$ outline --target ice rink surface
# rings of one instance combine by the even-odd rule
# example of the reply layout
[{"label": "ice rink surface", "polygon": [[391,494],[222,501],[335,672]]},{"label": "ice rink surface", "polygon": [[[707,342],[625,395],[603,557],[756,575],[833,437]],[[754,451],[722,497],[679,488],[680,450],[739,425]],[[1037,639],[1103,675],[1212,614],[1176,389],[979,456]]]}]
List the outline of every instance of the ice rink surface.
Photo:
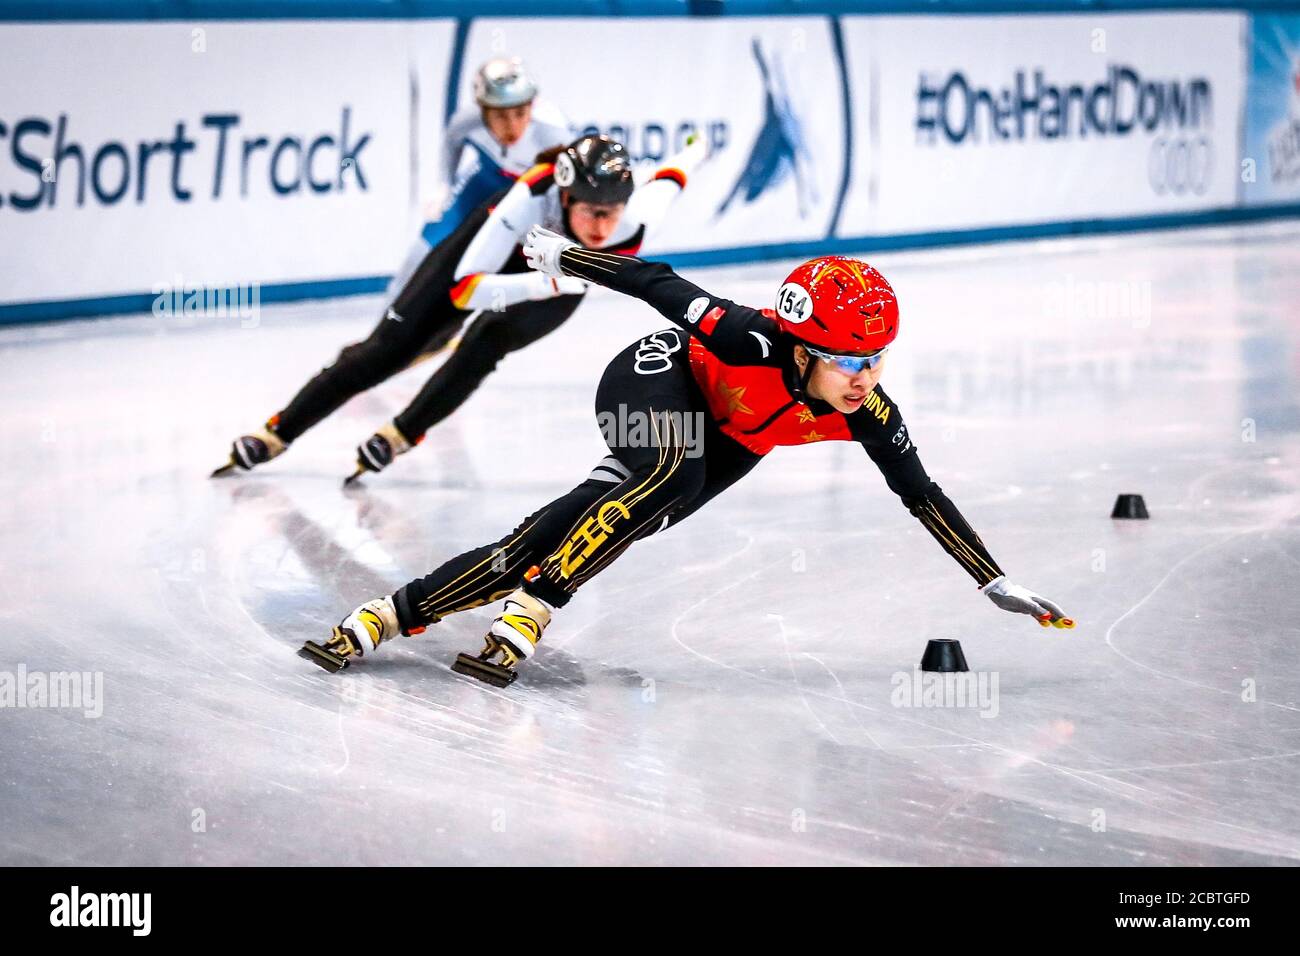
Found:
[{"label": "ice rink surface", "polygon": [[[0,671],[102,673],[102,716],[67,707],[0,709],[0,864],[843,864],[1295,864],[1300,858],[1300,228],[1294,224],[871,256],[899,291],[904,323],[882,382],[901,408],[924,462],[1014,579],[1061,603],[1080,624],[1063,632],[996,610],[890,493],[860,448],[846,443],[776,450],[751,476],[683,525],[638,544],[556,616],[537,655],[509,690],[496,690],[448,671],[457,651],[477,651],[495,607],[461,614],[330,676],[294,654],[361,601],[393,590],[452,554],[499,537],[526,514],[582,479],[604,450],[590,410],[600,370],[621,346],[666,323],[640,303],[597,289],[564,329],[508,360],[466,406],[384,474],[344,492],[355,445],[402,407],[432,368],[426,363],[356,400],[258,473],[210,482],[233,437],[256,426],[380,315],[378,297],[263,308],[259,321],[138,317],[0,330],[4,436]],[[933,706],[905,694],[928,638],[958,638],[989,695],[977,706]],[[766,306],[791,262],[686,273],[716,294]],[[1108,518],[1117,492],[1143,493],[1153,517],[1145,523]]]}]

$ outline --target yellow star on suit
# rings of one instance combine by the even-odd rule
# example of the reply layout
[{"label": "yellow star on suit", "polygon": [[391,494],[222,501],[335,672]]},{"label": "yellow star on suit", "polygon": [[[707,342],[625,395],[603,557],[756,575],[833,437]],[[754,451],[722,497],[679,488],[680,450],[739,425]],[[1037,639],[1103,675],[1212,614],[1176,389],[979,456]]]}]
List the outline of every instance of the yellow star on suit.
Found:
[{"label": "yellow star on suit", "polygon": [[753,411],[743,401],[747,386],[729,387],[724,381],[719,381],[718,392],[727,405],[729,415],[740,414],[752,415]]}]

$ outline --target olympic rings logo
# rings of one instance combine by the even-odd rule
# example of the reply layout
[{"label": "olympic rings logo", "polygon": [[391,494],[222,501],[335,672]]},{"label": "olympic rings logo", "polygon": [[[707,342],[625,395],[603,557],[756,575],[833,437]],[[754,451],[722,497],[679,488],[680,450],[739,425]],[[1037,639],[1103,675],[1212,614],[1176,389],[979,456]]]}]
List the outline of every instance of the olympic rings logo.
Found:
[{"label": "olympic rings logo", "polygon": [[1168,194],[1179,196],[1190,193],[1197,195],[1203,195],[1209,187],[1213,165],[1213,151],[1209,136],[1202,135],[1197,137],[1157,138],[1152,142],[1148,164],[1148,176],[1151,187],[1158,196]]},{"label": "olympic rings logo", "polygon": [[660,373],[670,368],[673,364],[670,356],[682,348],[682,344],[679,333],[675,330],[665,330],[651,335],[639,341],[635,357],[634,367],[637,374],[648,375]]}]

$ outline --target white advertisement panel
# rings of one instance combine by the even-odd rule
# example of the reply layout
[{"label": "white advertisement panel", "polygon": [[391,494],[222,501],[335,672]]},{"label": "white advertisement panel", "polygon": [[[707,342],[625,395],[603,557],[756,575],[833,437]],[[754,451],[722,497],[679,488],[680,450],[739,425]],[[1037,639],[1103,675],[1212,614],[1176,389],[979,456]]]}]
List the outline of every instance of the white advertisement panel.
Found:
[{"label": "white advertisement panel", "polygon": [[827,17],[765,18],[475,19],[470,31],[460,83],[459,102],[472,103],[472,79],[476,67],[491,56],[521,55],[539,80],[542,93],[558,105],[580,131],[599,131],[625,142],[636,160],[657,163],[677,150],[692,130],[706,137],[713,147],[713,157],[695,174],[664,227],[646,243],[646,252],[697,250],[823,238],[831,225],[844,168],[844,117],[840,68]]},{"label": "white advertisement panel", "polygon": [[1235,205],[1238,185],[1237,142],[1243,92],[1245,15],[1236,13],[1146,15],[902,17],[847,17],[843,22],[854,111],[854,149],[850,188],[838,227],[839,235],[898,233],[1194,211]]},{"label": "white advertisement panel", "polygon": [[[400,261],[415,229],[412,213],[420,157],[412,134],[412,45],[450,60],[451,23],[349,22],[256,22],[0,25],[0,90],[0,262],[0,303],[142,293],[176,281],[212,287],[390,274]],[[421,91],[428,101],[443,102],[446,68],[426,71],[436,88]]]}]

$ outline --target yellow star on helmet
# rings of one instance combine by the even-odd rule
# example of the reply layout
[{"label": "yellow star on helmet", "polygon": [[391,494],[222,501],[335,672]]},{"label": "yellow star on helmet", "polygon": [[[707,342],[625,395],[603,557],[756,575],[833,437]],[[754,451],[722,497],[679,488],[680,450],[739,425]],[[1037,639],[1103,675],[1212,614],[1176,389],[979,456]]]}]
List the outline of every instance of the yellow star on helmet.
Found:
[{"label": "yellow star on helmet", "polygon": [[846,262],[832,262],[816,276],[812,283],[813,287],[825,279],[838,275],[855,281],[864,292],[870,290],[870,284],[862,273],[860,263],[851,260]]},{"label": "yellow star on helmet", "polygon": [[752,415],[753,411],[743,401],[747,386],[731,387],[721,380],[718,386],[718,392],[727,404],[729,414],[741,414]]}]

